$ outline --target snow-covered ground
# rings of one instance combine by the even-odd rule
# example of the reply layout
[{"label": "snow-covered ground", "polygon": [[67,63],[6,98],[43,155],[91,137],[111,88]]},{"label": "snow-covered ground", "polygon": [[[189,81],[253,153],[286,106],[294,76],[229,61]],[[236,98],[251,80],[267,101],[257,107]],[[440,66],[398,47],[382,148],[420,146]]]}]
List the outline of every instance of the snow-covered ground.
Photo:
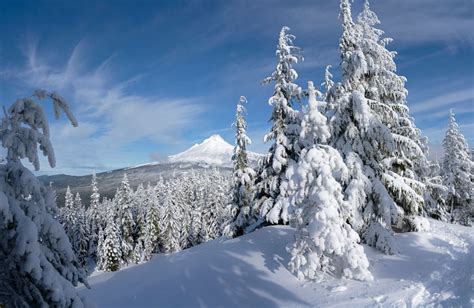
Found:
[{"label": "snow-covered ground", "polygon": [[474,303],[474,229],[430,220],[431,230],[427,232],[397,234],[396,239],[399,251],[398,255],[384,255],[364,245],[371,264],[371,270],[375,278],[373,282],[367,282],[330,278],[321,283],[299,281],[285,268],[290,258],[284,247],[293,239],[293,229],[286,226],[265,227],[250,234],[231,240],[218,239],[175,254],[157,256],[147,263],[130,267],[114,273],[96,273],[89,279],[92,289],[81,288],[81,292],[99,307],[245,307],[298,306],[337,307],[439,307],[472,307]]}]

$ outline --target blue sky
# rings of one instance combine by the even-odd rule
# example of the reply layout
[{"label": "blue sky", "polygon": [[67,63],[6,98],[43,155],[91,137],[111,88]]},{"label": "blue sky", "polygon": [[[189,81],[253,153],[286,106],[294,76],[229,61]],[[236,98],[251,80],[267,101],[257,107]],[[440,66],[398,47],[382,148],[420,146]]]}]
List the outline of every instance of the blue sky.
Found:
[{"label": "blue sky", "polygon": [[[296,66],[301,87],[310,79],[319,84],[322,80],[325,65],[332,64],[337,79],[339,62],[338,43],[341,30],[338,14],[338,1],[44,1],[19,1],[1,0],[0,23],[0,100],[7,106],[17,98],[27,96],[36,88],[55,90],[69,100],[80,123],[79,128],[68,127],[64,120],[55,121],[50,113],[53,138],[58,162],[56,170],[51,170],[44,161],[41,170],[48,173],[84,174],[144,163],[160,157],[179,152],[215,133],[221,134],[228,142],[233,143],[233,132],[230,126],[234,119],[235,105],[241,94],[248,97],[249,134],[253,141],[252,150],[263,152],[267,146],[261,141],[268,128],[270,109],[267,102],[272,90],[272,86],[261,86],[260,81],[271,73],[275,63],[275,49],[278,33],[283,25],[289,26],[296,37],[295,43],[304,49],[305,61]],[[382,22],[381,28],[395,41],[389,47],[397,52],[398,72],[408,78],[409,106],[417,124],[430,139],[432,155],[439,157],[449,108],[455,108],[461,129],[470,145],[474,145],[474,3],[470,0],[373,0],[372,5]],[[354,16],[360,9],[362,0],[356,0],[353,7]]]}]

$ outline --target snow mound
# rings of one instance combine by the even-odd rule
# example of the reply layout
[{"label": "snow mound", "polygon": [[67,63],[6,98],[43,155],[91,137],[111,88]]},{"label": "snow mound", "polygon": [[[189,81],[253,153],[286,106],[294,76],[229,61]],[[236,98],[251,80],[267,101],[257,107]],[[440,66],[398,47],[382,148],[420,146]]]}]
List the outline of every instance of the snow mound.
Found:
[{"label": "snow mound", "polygon": [[[228,143],[219,135],[213,135],[206,139],[201,143],[196,144],[185,151],[168,157],[168,162],[175,163],[181,162],[188,163],[203,163],[211,165],[224,166],[228,167],[232,165],[231,158],[232,158],[234,146]],[[252,161],[256,161],[262,155],[255,153],[249,152],[249,159]]]},{"label": "snow mound", "polygon": [[300,281],[286,269],[290,257],[284,246],[293,240],[294,230],[287,226],[276,226],[266,227],[236,239],[218,239],[171,255],[157,255],[147,263],[130,267],[114,273],[95,273],[89,279],[92,289],[81,288],[81,292],[99,307],[257,307],[292,306],[335,307],[413,307],[424,306],[469,307],[474,305],[472,288],[474,280],[472,261],[474,257],[474,233],[472,228],[448,224],[430,220],[431,232],[396,234],[395,239],[400,251],[398,255],[384,255],[364,245],[375,281],[369,282],[330,278],[320,283]]}]

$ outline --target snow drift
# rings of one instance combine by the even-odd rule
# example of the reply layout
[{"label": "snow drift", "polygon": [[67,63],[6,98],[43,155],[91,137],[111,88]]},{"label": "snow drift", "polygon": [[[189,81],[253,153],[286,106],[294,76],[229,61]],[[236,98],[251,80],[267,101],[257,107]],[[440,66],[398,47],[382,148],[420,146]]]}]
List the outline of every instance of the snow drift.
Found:
[{"label": "snow drift", "polygon": [[373,282],[360,282],[352,280],[329,278],[321,283],[304,282],[299,280],[286,269],[290,258],[285,246],[293,240],[294,230],[286,226],[276,226],[266,227],[236,239],[219,239],[171,255],[157,255],[151,261],[113,273],[96,273],[89,279],[92,289],[81,288],[81,292],[99,307],[142,307],[155,306],[174,307],[230,307],[315,306],[319,307],[378,306],[410,307],[417,306],[472,306],[474,302],[472,289],[474,281],[472,261],[474,257],[474,235],[471,228],[430,220],[432,231],[424,232],[397,234],[395,240],[399,250],[398,255],[385,255],[369,247],[364,246],[374,278]]}]

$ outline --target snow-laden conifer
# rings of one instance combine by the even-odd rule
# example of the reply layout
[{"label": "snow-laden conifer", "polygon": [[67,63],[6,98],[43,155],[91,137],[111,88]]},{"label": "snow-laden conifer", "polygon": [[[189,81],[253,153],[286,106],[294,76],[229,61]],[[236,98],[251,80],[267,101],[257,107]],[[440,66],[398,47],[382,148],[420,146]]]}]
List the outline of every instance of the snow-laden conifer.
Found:
[{"label": "snow-laden conifer", "polygon": [[242,96],[237,104],[236,119],[234,125],[236,129],[236,142],[232,158],[233,164],[232,201],[228,209],[231,219],[224,231],[224,235],[231,237],[242,235],[251,222],[250,212],[252,199],[252,189],[255,172],[249,165],[247,153],[247,146],[252,142],[246,133],[247,124],[244,117],[245,111],[244,105],[248,100]]},{"label": "snow-laden conifer", "polygon": [[143,256],[145,260],[150,260],[153,253],[157,252],[158,244],[158,240],[160,235],[158,209],[155,204],[150,204],[147,210],[144,231],[144,249]]},{"label": "snow-laden conifer", "polygon": [[443,164],[443,175],[444,183],[448,190],[447,197],[447,203],[454,220],[464,224],[470,224],[474,214],[473,205],[474,184],[471,177],[472,162],[470,159],[469,149],[464,137],[460,132],[453,110],[450,110],[449,123],[443,142],[444,151]]},{"label": "snow-laden conifer", "polygon": [[427,172],[425,175],[425,184],[426,190],[424,194],[424,209],[427,215],[435,219],[440,220],[446,222],[451,220],[449,212],[447,207],[446,200],[448,189],[443,183],[443,179],[441,175],[441,169],[439,163],[436,161],[430,161]]},{"label": "snow-laden conifer", "polygon": [[133,251],[135,245],[133,236],[134,232],[134,221],[132,211],[132,191],[126,174],[124,174],[121,184],[119,188],[115,197],[115,200],[118,206],[119,224],[121,228],[121,244],[122,258],[123,262],[128,263],[132,261],[132,257]]},{"label": "snow-laden conifer", "polygon": [[38,147],[46,157],[51,167],[55,166],[54,152],[50,139],[49,125],[42,107],[38,104],[37,99],[50,98],[53,102],[56,118],[64,111],[73,125],[77,127],[77,122],[70,111],[67,103],[57,94],[44,91],[36,91],[34,96],[17,100],[12,106],[5,110],[0,129],[0,138],[2,145],[7,151],[6,163],[0,164],[0,258],[2,262],[2,282],[6,282],[9,288],[2,291],[2,303],[8,306],[52,306],[65,307],[69,306],[80,307],[84,303],[74,286],[81,282],[87,284],[84,273],[79,267],[71,245],[63,227],[55,218],[57,211],[54,193],[50,187],[42,185],[32,172],[23,166],[21,159],[26,158],[32,163],[36,171],[40,168]]},{"label": "snow-laden conifer", "polygon": [[120,231],[113,219],[113,213],[112,208],[108,213],[106,228],[101,232],[100,237],[104,237],[99,248],[99,254],[101,269],[107,271],[117,271],[120,267],[121,262],[123,253],[122,254],[121,247],[122,249],[120,234],[119,236]]},{"label": "snow-laden conifer", "polygon": [[400,230],[409,231],[419,229],[413,222],[422,210],[424,199],[423,195],[425,188],[423,173],[428,166],[428,161],[425,156],[426,143],[409,112],[407,104],[407,96],[408,92],[405,87],[406,78],[397,74],[395,60],[396,53],[388,50],[387,46],[393,39],[382,37],[384,32],[376,27],[380,22],[377,16],[370,8],[369,1],[365,0],[363,9],[358,18],[356,28],[358,27],[361,34],[359,45],[365,65],[365,69],[355,83],[364,95],[372,111],[380,121],[384,125],[390,130],[394,145],[393,150],[388,152],[383,158],[381,167],[384,173],[381,180],[399,209],[396,219],[390,223]]},{"label": "snow-laden conifer", "polygon": [[[325,81],[320,85],[323,87],[324,91],[323,95],[322,93],[322,98],[321,103],[324,105],[321,107],[326,107],[325,104],[326,106],[327,97],[331,91],[334,85],[335,84],[333,80],[332,81],[333,76],[330,70],[332,66],[331,65],[327,65],[325,71]],[[326,108],[321,108],[322,113],[325,109]]]},{"label": "snow-laden conifer", "polygon": [[182,213],[179,208],[174,207],[176,203],[173,201],[171,196],[167,195],[164,200],[164,209],[163,216],[161,220],[162,242],[163,248],[165,252],[176,252],[181,250],[180,240],[181,230],[181,226],[180,222],[182,218]]},{"label": "snow-laden conifer", "polygon": [[347,222],[349,204],[344,199],[344,194],[340,183],[345,181],[348,176],[348,170],[338,151],[330,146],[325,144],[330,137],[326,117],[318,111],[317,93],[311,81],[308,85],[309,101],[308,106],[304,109],[301,124],[300,143],[303,147],[300,158],[298,162],[292,162],[287,170],[287,183],[291,208],[291,224],[296,228],[295,241],[288,249],[292,256],[289,267],[300,279],[322,279],[325,274],[335,275],[362,280],[369,280],[373,277],[368,270],[369,263],[361,245],[359,245],[360,239],[358,235]]},{"label": "snow-laden conifer", "polygon": [[[332,88],[328,97],[328,113],[332,137],[331,144],[339,150],[350,171],[350,177],[344,188],[345,193],[350,204],[352,215],[349,220],[352,226],[363,235],[363,239],[368,243],[386,252],[392,252],[392,233],[391,224],[401,213],[383,183],[383,179],[388,173],[382,166],[383,159],[390,156],[396,146],[391,132],[371,106],[371,100],[365,96],[366,92],[364,76],[368,75],[368,64],[361,45],[362,28],[352,21],[349,0],[341,0],[341,14],[343,26],[343,34],[340,41],[342,82]],[[357,214],[364,210],[364,221],[362,222]]]},{"label": "snow-laden conifer", "polygon": [[277,66],[271,76],[264,80],[265,83],[275,82],[273,97],[269,98],[269,103],[272,108],[271,120],[272,126],[271,131],[265,135],[264,142],[273,142],[263,162],[256,180],[256,192],[254,205],[252,210],[253,214],[258,220],[256,225],[266,222],[274,224],[288,222],[287,204],[277,202],[280,197],[285,198],[286,191],[281,191],[280,185],[286,169],[291,160],[297,160],[300,151],[298,141],[299,129],[299,120],[298,111],[293,108],[296,101],[300,100],[302,93],[301,88],[293,82],[299,77],[292,65],[303,59],[299,48],[293,45],[294,36],[288,33],[289,27],[283,27],[280,33],[276,54],[277,58]]},{"label": "snow-laden conifer", "polygon": [[92,176],[91,183],[91,190],[90,203],[88,208],[86,212],[87,225],[89,233],[89,239],[88,248],[89,254],[93,259],[97,260],[97,256],[98,238],[100,229],[105,228],[105,217],[101,217],[100,200],[100,195],[98,187],[98,182],[97,177],[95,171]]}]

